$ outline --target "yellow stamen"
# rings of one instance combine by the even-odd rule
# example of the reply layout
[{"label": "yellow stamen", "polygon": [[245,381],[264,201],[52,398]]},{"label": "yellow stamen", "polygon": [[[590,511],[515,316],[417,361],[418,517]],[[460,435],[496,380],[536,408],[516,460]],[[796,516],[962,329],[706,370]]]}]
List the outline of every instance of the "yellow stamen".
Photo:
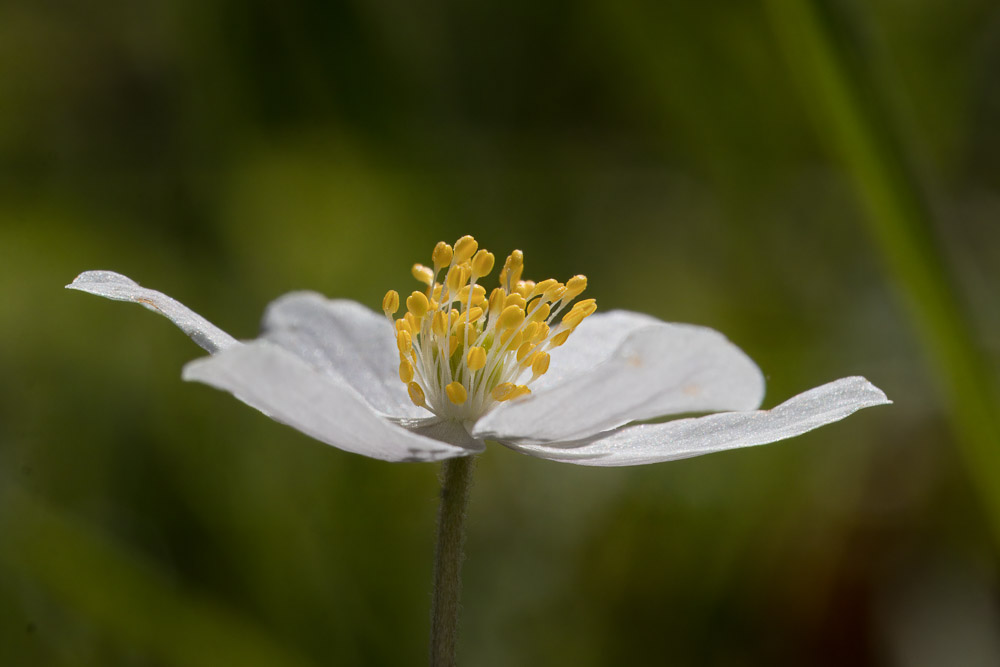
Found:
[{"label": "yellow stamen", "polygon": [[554,279],[546,279],[536,284],[528,297],[528,301],[536,296],[542,295],[556,287],[559,283]]},{"label": "yellow stamen", "polygon": [[383,299],[382,306],[383,310],[387,316],[391,316],[397,312],[399,308],[399,294],[394,290],[389,290]]},{"label": "yellow stamen", "polygon": [[488,304],[488,311],[491,318],[498,317],[504,306],[505,292],[500,288],[495,288],[491,293]]},{"label": "yellow stamen", "polygon": [[550,360],[550,354],[543,352],[537,355],[531,365],[532,371],[535,377],[545,374],[549,368]]},{"label": "yellow stamen", "polygon": [[430,286],[434,283],[434,271],[430,268],[420,264],[414,264],[411,270],[413,277],[420,282]]},{"label": "yellow stamen", "polygon": [[437,336],[444,336],[447,332],[447,323],[448,319],[446,314],[439,310],[434,315],[432,321],[432,333]]},{"label": "yellow stamen", "polygon": [[453,261],[456,264],[461,264],[469,260],[475,254],[478,247],[477,241],[471,236],[466,235],[459,239],[455,245]]},{"label": "yellow stamen", "polygon": [[518,385],[508,396],[506,400],[512,400],[531,393],[531,390],[525,385]]},{"label": "yellow stamen", "polygon": [[505,382],[495,387],[491,393],[491,396],[496,400],[501,402],[509,399],[511,394],[515,391],[516,387],[513,383]]},{"label": "yellow stamen", "polygon": [[452,266],[449,270],[446,277],[446,283],[448,291],[452,299],[456,297],[461,287],[464,282],[463,277],[463,272],[461,266]]},{"label": "yellow stamen", "polygon": [[462,287],[458,294],[458,300],[463,304],[468,305],[471,291],[472,301],[471,305],[476,306],[482,304],[485,300],[485,289],[480,285],[476,285],[471,287],[469,286]]},{"label": "yellow stamen", "polygon": [[421,319],[427,314],[429,306],[428,300],[423,292],[415,291],[406,299],[406,305],[408,310],[416,318]]},{"label": "yellow stamen", "polygon": [[566,282],[566,290],[562,297],[568,300],[572,300],[586,289],[587,285],[587,278],[583,275],[577,275]]},{"label": "yellow stamen", "polygon": [[451,264],[453,254],[452,247],[448,244],[444,242],[438,242],[432,253],[432,259],[435,269],[435,273],[442,268]]},{"label": "yellow stamen", "polygon": [[549,304],[545,303],[535,308],[530,317],[530,321],[534,323],[541,322],[547,319],[550,313],[551,308]]},{"label": "yellow stamen", "polygon": [[481,369],[485,366],[487,358],[487,353],[484,347],[471,347],[467,355],[467,366],[472,371],[477,371]]},{"label": "yellow stamen", "polygon": [[571,329],[565,329],[559,333],[554,336],[551,340],[549,346],[553,348],[558,347],[564,344],[573,330]]},{"label": "yellow stamen", "polygon": [[[472,236],[463,236],[453,246],[438,242],[431,255],[432,266],[414,265],[411,274],[427,288],[410,294],[405,301],[405,312],[397,319],[392,319],[401,306],[399,293],[388,291],[383,300],[383,309],[394,325],[400,359],[398,373],[414,403],[427,408],[443,417],[472,422],[498,403],[530,394],[529,384],[548,371],[551,359],[547,351],[564,344],[579,323],[597,309],[593,299],[577,303],[562,316],[561,324],[550,328],[549,321],[587,287],[586,277],[574,276],[564,284],[552,278],[536,282],[522,279],[524,260],[521,250],[514,250],[506,259],[499,275],[499,287],[491,290],[477,282],[495,269],[495,255],[480,247]],[[527,384],[515,385],[513,380],[530,367],[532,375]]]},{"label": "yellow stamen", "polygon": [[407,385],[408,394],[412,402],[416,405],[422,407],[426,407],[425,395],[421,387],[416,382],[410,381]]},{"label": "yellow stamen", "polygon": [[468,396],[467,391],[463,385],[459,382],[455,381],[450,383],[445,387],[445,391],[450,401],[457,405],[461,405],[467,400]]},{"label": "yellow stamen", "polygon": [[412,349],[412,341],[410,333],[404,330],[400,330],[397,335],[397,346],[400,353],[404,355],[409,353]]},{"label": "yellow stamen", "polygon": [[502,328],[507,329],[512,329],[518,327],[525,320],[525,314],[521,307],[516,305],[512,305],[504,308],[499,318],[499,323]]},{"label": "yellow stamen", "polygon": [[478,280],[478,278],[488,275],[492,271],[494,264],[494,255],[486,250],[479,250],[472,259],[472,276],[473,280]]},{"label": "yellow stamen", "polygon": [[512,293],[504,298],[504,307],[506,308],[510,306],[517,306],[523,309],[527,305],[526,300],[523,296],[517,293]]}]

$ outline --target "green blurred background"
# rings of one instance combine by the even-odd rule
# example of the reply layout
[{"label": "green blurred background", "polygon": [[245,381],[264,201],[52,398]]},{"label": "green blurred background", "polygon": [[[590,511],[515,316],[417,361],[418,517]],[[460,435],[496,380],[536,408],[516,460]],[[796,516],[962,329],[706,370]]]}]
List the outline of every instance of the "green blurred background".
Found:
[{"label": "green blurred background", "polygon": [[407,3],[395,0],[60,2],[7,0],[0,7],[0,664],[14,666],[418,665],[425,661],[438,466],[382,463],[326,447],[205,386],[181,383],[179,368],[202,352],[170,324],[143,310],[61,289],[82,269],[113,269],[179,299],[237,337],[253,338],[264,305],[287,290],[307,288],[377,306],[386,289],[409,289],[411,263],[428,261],[433,243],[470,233],[500,258],[520,247],[535,279],[585,273],[602,309],[626,308],[721,329],[759,363],[769,380],[767,407],[833,378],[863,373],[896,401],[784,444],[632,469],[590,469],[532,459],[492,446],[479,460],[470,517],[460,658],[463,665],[992,665],[1000,663],[997,550],[1000,539],[1000,444],[996,394],[1000,269],[1000,7],[992,0],[686,2],[619,0]]}]

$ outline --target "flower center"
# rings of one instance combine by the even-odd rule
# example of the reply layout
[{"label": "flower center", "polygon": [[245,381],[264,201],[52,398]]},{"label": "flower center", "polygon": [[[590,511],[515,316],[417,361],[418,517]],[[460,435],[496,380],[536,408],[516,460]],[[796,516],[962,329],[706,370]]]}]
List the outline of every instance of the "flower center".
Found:
[{"label": "flower center", "polygon": [[531,393],[528,385],[547,372],[550,360],[548,350],[562,345],[579,324],[596,310],[595,299],[580,300],[555,324],[558,314],[588,286],[586,276],[576,275],[564,284],[553,279],[537,282],[521,279],[524,253],[515,249],[507,258],[500,273],[499,284],[486,299],[486,289],[477,283],[494,268],[494,255],[479,247],[473,236],[463,236],[452,246],[440,241],[433,250],[431,267],[415,263],[411,274],[427,288],[413,292],[405,300],[406,312],[395,321],[392,316],[400,309],[400,295],[392,289],[383,298],[383,311],[395,327],[400,360],[399,375],[414,403],[444,417],[473,422],[497,404]]}]

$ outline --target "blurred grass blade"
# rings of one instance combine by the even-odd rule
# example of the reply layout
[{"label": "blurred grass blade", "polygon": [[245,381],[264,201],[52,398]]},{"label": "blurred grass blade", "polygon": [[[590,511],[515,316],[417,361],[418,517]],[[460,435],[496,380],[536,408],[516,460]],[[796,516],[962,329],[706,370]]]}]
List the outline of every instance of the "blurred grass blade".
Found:
[{"label": "blurred grass blade", "polygon": [[243,667],[309,667],[312,663],[280,646],[260,628],[218,603],[184,590],[135,554],[16,488],[0,488],[0,530],[4,536],[0,556],[7,566],[36,583],[89,624],[97,625],[113,640],[131,648],[138,648],[155,656],[153,663],[181,667],[217,667],[221,665],[239,665]]},{"label": "blurred grass blade", "polygon": [[[1000,403],[986,360],[982,357],[960,303],[959,293],[935,239],[933,215],[924,190],[920,186],[913,152],[889,101],[884,82],[878,80],[879,61],[866,51],[857,19],[842,12],[833,15],[834,6],[811,0],[767,0],[770,19],[812,111],[819,135],[843,162],[867,211],[866,219],[910,313],[926,353],[942,385],[969,473],[990,513],[993,535],[1000,546]],[[903,402],[904,396],[892,397]]]}]

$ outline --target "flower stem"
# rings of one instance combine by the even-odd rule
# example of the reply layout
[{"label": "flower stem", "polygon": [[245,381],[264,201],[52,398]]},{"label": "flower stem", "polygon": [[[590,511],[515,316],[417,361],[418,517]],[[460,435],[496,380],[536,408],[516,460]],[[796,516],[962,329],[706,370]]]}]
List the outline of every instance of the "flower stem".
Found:
[{"label": "flower stem", "polygon": [[461,585],[461,567],[464,556],[464,524],[473,475],[474,456],[447,459],[443,464],[434,570],[430,651],[430,667],[453,667],[456,663],[456,653]]}]

